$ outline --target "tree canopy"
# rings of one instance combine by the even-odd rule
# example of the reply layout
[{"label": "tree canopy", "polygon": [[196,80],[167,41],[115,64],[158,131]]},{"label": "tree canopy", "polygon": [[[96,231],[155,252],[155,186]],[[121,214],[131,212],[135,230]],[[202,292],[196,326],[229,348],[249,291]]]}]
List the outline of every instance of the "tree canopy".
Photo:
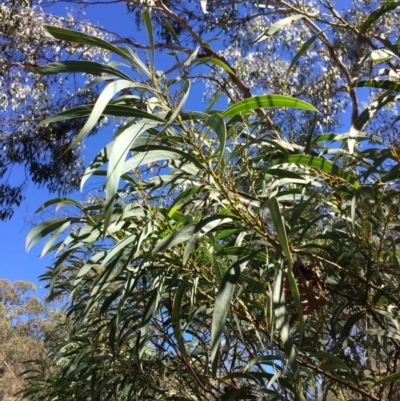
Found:
[{"label": "tree canopy", "polygon": [[[80,177],[84,171],[82,146],[78,146],[66,151],[74,134],[84,123],[78,119],[59,122],[48,128],[38,126],[39,122],[62,109],[93,102],[96,96],[95,92],[79,93],[77,84],[65,77],[50,75],[38,75],[33,73],[32,69],[35,65],[68,57],[80,53],[80,59],[100,60],[104,61],[108,58],[106,53],[96,48],[87,49],[83,53],[79,44],[63,46],[43,34],[42,27],[44,23],[76,29],[80,31],[107,38],[107,34],[83,19],[71,14],[64,19],[47,13],[37,6],[33,7],[31,2],[23,0],[6,0],[0,6],[0,150],[0,221],[12,217],[14,208],[20,205],[24,197],[24,189],[29,180],[39,186],[47,185],[50,192],[64,194],[78,188]],[[24,166],[26,178],[18,177],[13,172],[13,166]]]},{"label": "tree canopy", "polygon": [[39,378],[46,378],[52,361],[48,364],[47,353],[51,345],[55,343],[55,338],[46,345],[44,343],[45,336],[54,328],[59,312],[54,309],[50,309],[46,312],[44,306],[37,296],[32,294],[36,289],[33,283],[22,281],[10,282],[4,279],[0,279],[0,399],[4,401],[16,400],[13,394],[26,388],[23,373],[27,371],[35,372],[38,368],[43,375]]},{"label": "tree canopy", "polygon": [[[110,52],[112,61],[107,64],[75,59],[31,67],[38,74],[83,73],[94,76],[88,88],[99,94],[93,104],[81,104],[45,119],[39,127],[86,118],[69,147],[81,143],[104,115],[118,121],[114,140],[101,150],[82,175],[82,186],[93,177],[104,177],[104,196],[82,203],[65,197],[46,201],[41,210],[55,207],[65,212],[33,228],[26,241],[29,249],[47,236],[43,253],[56,252],[55,262],[42,277],[49,284],[50,298],[68,294],[67,320],[57,328],[66,334],[54,348],[54,362],[62,370],[37,386],[37,374],[26,394],[38,400],[137,399],[201,400],[397,400],[399,392],[399,212],[399,147],[397,139],[398,105],[398,2],[355,1],[351,9],[335,8],[329,1],[209,2],[164,2],[157,0],[128,3],[149,37],[146,46],[127,39],[109,41],[64,27],[45,26],[46,34],[70,47],[73,43]],[[190,110],[185,106],[193,91],[193,82],[202,78],[209,84],[208,101],[203,109]],[[164,72],[157,66],[159,51],[167,48],[176,65]],[[350,124],[342,128],[344,110],[350,114]],[[225,94],[228,106],[218,102]]]}]

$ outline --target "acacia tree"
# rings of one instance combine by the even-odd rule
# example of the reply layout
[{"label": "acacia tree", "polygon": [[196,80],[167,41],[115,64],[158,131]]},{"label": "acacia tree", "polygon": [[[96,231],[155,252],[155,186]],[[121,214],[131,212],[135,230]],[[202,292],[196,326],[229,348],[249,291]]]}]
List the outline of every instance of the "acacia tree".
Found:
[{"label": "acacia tree", "polygon": [[[321,114],[319,121],[324,132],[339,132],[342,113],[352,107],[352,122],[356,129],[365,129],[363,120],[357,121],[360,107],[356,94],[347,88],[353,79],[369,78],[372,64],[383,57],[377,49],[384,44],[385,33],[389,31],[394,35],[399,31],[394,2],[376,24],[361,26],[379,5],[379,1],[359,1],[337,8],[329,1],[324,0],[303,2],[294,0],[261,2],[243,1],[182,1],[137,1],[124,2],[135,19],[138,27],[144,28],[140,14],[145,7],[151,7],[157,51],[176,51],[183,55],[174,68],[179,70],[185,58],[191,54],[196,46],[209,42],[219,50],[213,51],[211,46],[203,47],[198,55],[204,63],[209,56],[230,63],[230,71],[222,70],[215,66],[206,70],[194,70],[190,78],[205,78],[208,100],[222,89],[232,102],[261,93],[284,94],[302,98],[317,106]],[[1,187],[0,198],[0,218],[10,218],[14,207],[22,201],[25,180],[15,184],[8,179],[14,165],[24,164],[29,177],[38,185],[47,185],[51,192],[66,193],[78,187],[79,177],[83,171],[82,149],[76,147],[65,152],[73,134],[84,122],[77,120],[57,123],[51,132],[34,128],[39,121],[64,108],[93,101],[96,94],[92,92],[78,93],[65,75],[64,79],[32,75],[29,66],[62,58],[61,49],[68,55],[77,54],[77,46],[61,47],[41,35],[41,25],[45,23],[77,29],[111,40],[116,44],[125,44],[140,49],[149,47],[120,32],[111,35],[100,27],[89,24],[77,14],[62,18],[49,14],[54,0],[38,1],[12,0],[3,3],[1,10],[1,32],[0,85],[4,88],[0,104],[2,162],[0,166]],[[293,141],[303,144],[304,138],[298,135],[309,122],[307,113],[275,110],[273,120]],[[389,135],[391,141],[395,140],[396,131],[386,123],[391,112],[381,107],[372,125],[375,134]],[[291,74],[285,75],[291,61],[308,39],[314,43],[291,68]],[[276,27],[269,32],[267,26],[288,17],[293,21],[276,35]],[[95,48],[87,48],[82,57],[93,60],[104,59],[105,55],[94,53]],[[74,5],[90,8],[91,3],[79,0],[66,0]],[[92,5],[113,4],[118,0],[103,0]],[[397,73],[393,67],[389,69],[393,78]],[[368,30],[368,38],[363,37],[363,29]]]},{"label": "acacia tree", "polygon": [[[380,127],[379,111],[392,115],[397,111],[392,105],[400,86],[396,81],[398,52],[395,26],[376,34],[378,23],[396,9],[397,3],[381,6],[351,25],[351,18],[328,32],[319,32],[303,44],[293,59],[300,61],[321,38],[332,40],[336,28],[348,29],[362,53],[346,58],[330,52],[332,65],[341,61],[347,71],[358,68],[355,63],[370,63],[371,79],[352,82],[352,74],[346,89],[353,108],[351,134],[320,134],[318,125],[331,123],[309,102],[313,83],[302,99],[284,95],[243,93],[245,99],[236,101],[224,110],[215,109],[215,97],[203,111],[184,111],[184,105],[190,94],[192,68],[203,61],[221,69],[217,74],[226,74],[239,92],[246,89],[228,61],[204,43],[185,61],[181,75],[170,76],[151,65],[156,48],[150,12],[141,14],[149,36],[150,56],[143,62],[134,51],[65,28],[45,27],[54,38],[109,50],[132,68],[131,74],[113,64],[95,66],[100,76],[94,83],[108,82],[94,105],[79,106],[44,120],[44,125],[79,117],[90,116],[74,142],[82,141],[102,114],[123,118],[114,140],[102,150],[85,171],[83,184],[92,176],[105,176],[105,198],[88,206],[63,197],[47,202],[43,208],[67,206],[66,215],[44,222],[32,230],[27,241],[29,248],[51,233],[43,252],[58,251],[56,262],[43,278],[48,280],[53,295],[70,294],[68,340],[59,342],[54,355],[62,370],[50,383],[36,388],[37,399],[126,399],[137,398],[188,400],[217,399],[313,400],[346,399],[395,400],[398,393],[399,368],[398,301],[399,270],[398,253],[398,152],[396,142],[387,136],[369,135],[361,130],[370,122]],[[37,72],[93,71],[94,63],[67,61],[36,68]],[[359,113],[355,87],[379,88],[369,106]],[[152,12],[163,10],[166,16],[173,17],[163,2],[151,2]],[[264,28],[266,35],[298,17]],[[318,27],[319,17],[304,12],[303,17]],[[397,118],[383,122],[394,131]]]}]

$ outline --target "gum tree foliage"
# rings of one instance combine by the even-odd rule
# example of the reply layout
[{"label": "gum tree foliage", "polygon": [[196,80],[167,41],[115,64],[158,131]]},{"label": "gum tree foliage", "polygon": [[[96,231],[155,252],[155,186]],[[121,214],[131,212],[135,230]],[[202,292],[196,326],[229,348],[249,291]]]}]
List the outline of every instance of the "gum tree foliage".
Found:
[{"label": "gum tree foliage", "polygon": [[[336,80],[352,112],[351,123],[344,133],[325,133],[341,97],[334,97],[324,110],[323,96],[314,95],[315,75],[300,83],[303,91],[295,96],[267,91],[252,97],[239,76],[219,53],[196,37],[181,15],[176,17],[164,3],[152,0],[141,14],[149,39],[149,52],[142,58],[127,45],[115,45],[77,32],[47,25],[46,32],[57,39],[107,50],[124,64],[95,65],[100,75],[95,83],[107,83],[94,104],[78,106],[44,120],[42,127],[75,118],[89,117],[70,146],[83,140],[103,115],[122,119],[113,141],[87,166],[81,184],[94,177],[104,177],[104,198],[84,205],[66,197],[50,200],[42,207],[65,210],[34,228],[26,240],[29,249],[48,235],[43,253],[56,252],[55,264],[42,276],[49,284],[51,297],[70,295],[67,311],[68,336],[54,347],[54,362],[62,370],[45,382],[32,377],[29,395],[39,400],[136,399],[200,400],[396,400],[400,392],[399,290],[399,148],[394,136],[397,119],[397,65],[399,57],[397,27],[393,23],[398,4],[364,2],[367,8],[351,13],[330,10],[338,26],[327,25],[323,33],[311,31],[328,17],[313,10],[293,9],[295,3],[278,2],[284,10],[275,15],[278,26],[265,19],[260,32],[266,34],[284,24],[304,39],[292,60],[314,60],[309,68],[344,65]],[[153,63],[158,47],[155,38],[158,11],[175,20],[202,46],[188,56],[177,54],[184,62],[180,71],[161,72]],[[214,74],[230,76],[228,83],[245,98],[220,109],[214,97],[203,110],[185,110],[197,64],[206,63]],[[36,67],[36,72],[87,72],[93,69],[93,62],[64,62]],[[283,61],[291,52],[282,53],[281,73],[296,77],[303,71],[291,68]],[[264,55],[264,65],[276,63],[279,54]],[[332,75],[326,85],[334,92],[336,81]],[[344,30],[344,39],[334,43],[335,33]],[[342,44],[353,48],[353,53],[340,53]],[[261,15],[275,5],[271,2],[260,8]],[[307,13],[305,25],[300,25],[299,14]],[[319,35],[308,42],[306,30]],[[362,111],[359,105],[358,95],[366,104]],[[282,14],[293,21],[277,19]],[[381,127],[390,127],[382,136]],[[366,102],[368,90],[372,99]]]},{"label": "gum tree foliage", "polygon": [[47,349],[44,343],[45,336],[53,329],[56,317],[55,310],[50,310],[45,314],[44,306],[37,296],[33,294],[35,290],[34,284],[24,281],[17,281],[12,283],[4,279],[0,279],[0,400],[5,401],[15,400],[14,393],[25,388],[23,372],[40,368],[43,373],[48,373],[49,365],[46,361]]},{"label": "gum tree foliage", "polygon": [[0,4],[0,150],[0,219],[4,220],[12,216],[14,207],[18,206],[23,198],[24,189],[27,179],[17,179],[13,174],[13,166],[20,165],[25,169],[26,176],[39,186],[46,185],[50,192],[67,193],[78,187],[80,177],[83,171],[82,150],[79,146],[66,152],[74,132],[82,126],[83,122],[79,120],[60,122],[48,128],[36,126],[43,119],[65,108],[80,104],[91,103],[95,97],[95,92],[78,92],[77,82],[68,78],[54,75],[43,76],[32,73],[32,66],[72,56],[80,52],[80,59],[106,60],[108,54],[95,48],[89,49],[82,53],[79,44],[64,46],[43,35],[42,27],[44,23],[72,28],[105,38],[105,34],[97,28],[75,15],[68,15],[65,19],[56,17],[46,13],[38,6],[32,6],[31,2],[23,0],[8,0]]},{"label": "gum tree foliage", "polygon": [[[368,95],[363,96],[361,101],[348,87],[352,81],[370,78],[377,61],[386,58],[375,49],[386,46],[385,39],[388,32],[395,38],[399,31],[398,14],[394,7],[379,18],[379,24],[363,25],[369,15],[380,6],[381,1],[375,0],[349,2],[345,1],[313,0],[302,1],[294,0],[265,1],[233,0],[208,2],[195,0],[175,1],[136,0],[127,2],[128,11],[132,13],[139,29],[144,29],[141,13],[146,6],[151,8],[155,39],[155,49],[166,52],[176,51],[182,56],[175,68],[179,70],[192,52],[199,47],[198,58],[204,63],[208,57],[215,57],[230,64],[232,75],[212,64],[207,71],[191,70],[191,78],[204,79],[207,86],[206,98],[210,99],[219,91],[224,91],[232,102],[254,95],[268,92],[298,97],[308,101],[318,107],[322,117],[319,122],[324,132],[343,132],[341,121],[344,111],[351,115],[352,121],[357,129],[364,128],[361,121],[354,124],[363,107],[362,102]],[[287,134],[295,141],[305,141],[299,134],[302,125],[309,123],[310,114],[274,110],[274,120],[277,124],[282,121]],[[387,121],[388,110],[381,110],[379,122],[373,128],[374,133],[395,137],[397,132]],[[141,49],[149,47],[129,37],[118,37],[115,43],[125,44]],[[308,49],[291,67],[290,74],[286,74],[292,61],[309,39]],[[365,28],[368,32],[368,37],[360,41],[358,33]],[[112,4],[116,0],[103,0],[95,5]],[[70,0],[65,3],[84,4],[79,0]],[[391,68],[391,78],[396,76],[395,68]],[[379,66],[382,76],[388,71]],[[43,4],[51,5],[53,0],[47,0]],[[395,67],[395,62],[389,60],[390,67]]]}]

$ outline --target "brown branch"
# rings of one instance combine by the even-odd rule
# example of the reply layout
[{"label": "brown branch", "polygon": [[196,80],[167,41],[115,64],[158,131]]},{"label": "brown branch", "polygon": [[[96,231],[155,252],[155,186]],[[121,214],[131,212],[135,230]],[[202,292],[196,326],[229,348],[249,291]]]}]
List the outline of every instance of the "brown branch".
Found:
[{"label": "brown branch", "polygon": [[[162,13],[172,18],[185,28],[192,37],[202,48],[206,56],[215,58],[227,65],[233,72],[234,69],[225,58],[216,53],[210,46],[204,44],[204,42],[198,33],[194,31],[188,23],[188,22],[183,19],[171,10],[164,4],[162,0],[158,0],[156,3],[157,5],[153,9]],[[241,80],[235,73],[228,72],[229,77],[235,85],[240,91],[245,99],[253,97],[253,96],[250,90]],[[275,130],[274,130],[272,121],[267,117],[265,111],[261,108],[255,110],[258,117],[264,119],[264,123],[266,128],[274,133],[279,140],[280,138],[279,133]]]},{"label": "brown branch", "polygon": [[305,361],[298,357],[296,360],[299,365],[310,368],[311,369],[316,372],[329,378],[366,397],[374,401],[381,401],[381,398],[376,397],[371,394],[368,392],[347,381],[328,372],[310,363]]},{"label": "brown branch", "polygon": [[7,369],[14,379],[15,382],[19,389],[20,389],[24,388],[20,384],[17,378],[12,370],[6,361],[3,354],[1,354],[3,358],[3,362]]},{"label": "brown branch", "polygon": [[[312,260],[317,260],[321,262],[329,265],[344,273],[351,275],[352,272],[346,269],[334,262],[330,261],[330,260],[318,255],[311,252],[299,250],[300,249],[292,249],[292,252],[301,255],[308,256]],[[391,295],[387,293],[380,287],[370,282],[361,276],[356,274],[353,274],[357,280],[361,282],[366,285],[368,285],[372,288],[386,297],[392,302],[400,309],[400,301]]]},{"label": "brown branch", "polygon": [[333,46],[324,32],[312,21],[307,17],[305,19],[306,23],[315,34],[319,34],[322,41],[326,46],[329,54],[331,58],[344,75],[348,86],[348,90],[350,97],[352,101],[353,107],[351,118],[351,122],[353,126],[358,116],[358,101],[355,90],[351,87],[352,79],[351,75],[349,71],[342,61],[337,55]]},{"label": "brown branch", "polygon": [[[119,38],[121,39],[114,40],[109,43],[114,44],[127,44],[139,49],[147,50],[151,50],[151,47],[148,45],[143,45],[135,41],[128,38]],[[187,54],[191,54],[192,50],[179,46],[169,44],[159,43],[158,44],[154,44],[154,48],[157,49],[167,49],[179,51]]]}]

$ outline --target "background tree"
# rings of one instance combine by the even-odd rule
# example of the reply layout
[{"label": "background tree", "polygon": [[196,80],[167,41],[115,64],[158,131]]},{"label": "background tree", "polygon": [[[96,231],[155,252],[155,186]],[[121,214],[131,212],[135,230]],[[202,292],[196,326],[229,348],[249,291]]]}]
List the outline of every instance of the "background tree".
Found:
[{"label": "background tree", "polygon": [[[48,116],[70,106],[94,102],[96,92],[78,92],[76,81],[68,81],[68,77],[52,76],[41,76],[31,72],[35,65],[58,60],[75,54],[81,50],[79,44],[68,46],[61,46],[53,40],[43,35],[42,27],[45,23],[72,28],[105,38],[106,34],[77,15],[68,15],[65,19],[44,12],[38,5],[32,6],[31,2],[23,0],[9,0],[1,3],[0,12],[0,104],[0,219],[4,220],[12,216],[14,207],[19,206],[22,200],[27,179],[10,179],[13,166],[22,165],[25,169],[27,177],[39,186],[46,184],[50,192],[67,193],[77,188],[83,170],[82,147],[77,146],[73,149],[66,151],[74,134],[84,123],[80,120],[61,122],[49,128],[37,127],[38,123]],[[80,58],[106,61],[107,53],[94,48],[80,54]]]},{"label": "background tree", "polygon": [[[382,77],[389,73],[393,80],[397,75],[396,63],[390,54],[380,55],[379,48],[387,45],[385,35],[389,30],[394,36],[398,30],[396,3],[386,6],[387,12],[375,14],[370,21],[366,17],[380,6],[380,1],[339,2],[337,6],[325,0],[303,2],[295,0],[259,2],[245,1],[181,2],[137,1],[124,2],[139,28],[144,28],[140,14],[145,7],[151,6],[156,50],[165,52],[176,51],[182,55],[174,68],[185,74],[184,60],[199,46],[199,63],[211,59],[229,63],[229,70],[220,69],[217,64],[209,64],[209,68],[192,70],[190,78],[204,79],[207,86],[205,95],[209,100],[219,91],[225,92],[231,102],[262,93],[272,93],[294,96],[312,103],[322,113],[318,123],[322,132],[342,132],[342,114],[352,108],[351,119],[355,129],[362,130],[366,128],[364,119],[357,120],[361,111],[360,100],[349,86],[353,80],[367,79],[380,73]],[[94,92],[78,93],[72,84],[54,77],[33,76],[28,68],[20,68],[60,59],[62,50],[71,56],[78,51],[78,45],[62,48],[40,34],[42,23],[71,27],[141,50],[149,47],[122,32],[109,33],[84,21],[81,14],[70,15],[65,19],[47,13],[55,1],[31,1],[13,0],[5,2],[1,9],[2,17],[1,36],[2,56],[0,60],[2,93],[1,108],[2,134],[0,138],[2,151],[1,178],[0,219],[12,216],[13,205],[18,205],[22,199],[25,180],[15,185],[9,181],[10,170],[14,164],[24,164],[29,176],[37,185],[47,185],[51,192],[66,193],[76,188],[83,170],[82,149],[78,147],[65,152],[71,140],[72,132],[84,124],[81,120],[61,122],[49,133],[45,128],[33,129],[39,121],[64,108],[94,101]],[[300,134],[310,122],[308,113],[296,110],[283,111],[275,109],[268,112],[272,119],[267,124],[268,129],[272,129],[272,121],[286,135],[303,146],[305,138]],[[380,107],[368,122],[372,133],[386,136],[389,141],[396,141],[397,133],[396,125],[391,126],[392,108]],[[106,57],[104,53],[95,54],[89,47],[82,55],[85,59],[96,60]],[[69,0],[74,6],[91,7],[91,3],[74,0]],[[286,74],[290,63],[301,52],[302,56],[291,66],[290,74]],[[95,7],[116,2],[106,1],[92,3]],[[370,22],[378,16],[379,24]],[[386,58],[385,66],[378,63]]]},{"label": "background tree", "polygon": [[[41,373],[45,375],[49,373],[49,366],[47,358],[48,349],[44,344],[44,338],[55,326],[56,310],[49,310],[47,314],[39,298],[32,294],[35,290],[34,284],[23,281],[17,281],[11,284],[8,280],[0,279],[0,297],[1,301],[0,312],[0,400],[5,401],[15,400],[14,394],[26,388],[23,373],[28,370],[33,371],[39,369]],[[54,338],[49,341],[48,346],[54,346]]]}]

